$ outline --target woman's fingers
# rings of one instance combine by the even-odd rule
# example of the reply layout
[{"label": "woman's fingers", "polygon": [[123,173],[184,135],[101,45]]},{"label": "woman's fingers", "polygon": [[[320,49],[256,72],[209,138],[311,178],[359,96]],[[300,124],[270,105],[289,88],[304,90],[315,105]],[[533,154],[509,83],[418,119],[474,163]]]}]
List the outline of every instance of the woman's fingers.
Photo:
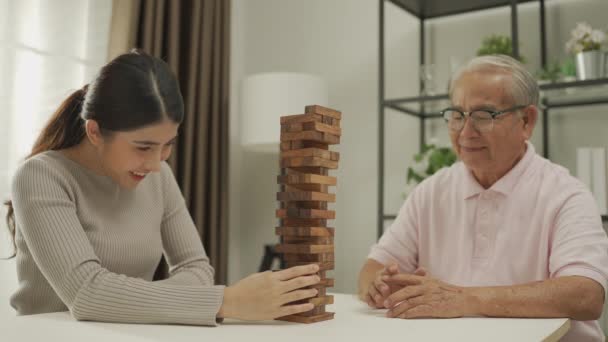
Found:
[{"label": "woman's fingers", "polygon": [[298,290],[284,294],[280,297],[280,299],[279,304],[283,305],[297,301],[298,301],[316,296],[318,294],[318,290],[316,289],[305,289],[303,290]]},{"label": "woman's fingers", "polygon": [[291,279],[283,282],[283,293],[291,292],[292,291],[301,288],[313,285],[318,284],[320,280],[320,277],[316,275],[312,275],[310,276],[303,276]]},{"label": "woman's fingers", "polygon": [[305,265],[292,267],[284,270],[278,271],[273,273],[278,279],[283,281],[288,280],[302,276],[313,274],[319,271],[319,266],[316,264],[308,264],[310,265]]}]

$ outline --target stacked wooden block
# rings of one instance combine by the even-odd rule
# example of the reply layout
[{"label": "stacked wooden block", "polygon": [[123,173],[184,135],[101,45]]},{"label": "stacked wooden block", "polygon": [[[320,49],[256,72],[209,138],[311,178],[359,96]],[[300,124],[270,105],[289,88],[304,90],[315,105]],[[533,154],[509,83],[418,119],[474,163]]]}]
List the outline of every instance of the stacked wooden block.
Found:
[{"label": "stacked wooden block", "polygon": [[317,263],[320,267],[319,275],[321,279],[320,283],[314,287],[319,291],[317,296],[301,302],[309,302],[315,305],[314,309],[305,313],[283,317],[278,319],[295,322],[310,323],[333,319],[334,313],[325,311],[325,306],[333,303],[333,296],[326,295],[326,288],[334,286],[334,279],[327,278],[326,271],[334,269],[334,228],[327,227],[327,220],[335,218],[335,211],[328,209],[328,203],[335,202],[335,194],[329,193],[329,188],[336,185],[338,179],[328,175],[329,169],[338,169],[339,152],[329,151],[329,145],[339,144],[341,133],[340,125],[341,113],[335,110],[316,105],[305,107],[305,114],[285,116],[281,118],[281,132],[280,159],[281,175],[277,177],[281,192],[276,194],[281,206],[276,213],[280,223],[275,232],[280,236],[281,242],[275,250],[283,254],[286,267]]}]

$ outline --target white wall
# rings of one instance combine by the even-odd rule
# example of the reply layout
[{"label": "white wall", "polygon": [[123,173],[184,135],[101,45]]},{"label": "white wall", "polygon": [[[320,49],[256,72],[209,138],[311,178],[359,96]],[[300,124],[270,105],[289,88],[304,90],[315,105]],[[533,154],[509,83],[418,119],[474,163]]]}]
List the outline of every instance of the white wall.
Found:
[{"label": "white wall", "polygon": [[[329,105],[343,112],[343,137],[338,149],[341,153],[338,181],[336,211],[336,291],[355,293],[358,271],[376,237],[377,194],[378,2],[374,0],[233,0],[232,35],[231,166],[230,243],[230,283],[256,270],[262,256],[262,245],[278,241],[273,232],[277,167],[278,155],[254,153],[241,149],[239,142],[240,121],[239,98],[241,81],[249,74],[271,71],[291,71],[318,74],[329,84]],[[444,89],[450,68],[450,58],[463,61],[473,56],[482,38],[489,33],[509,33],[509,10],[504,8],[428,21],[429,60],[437,65],[437,87]],[[418,22],[411,16],[390,4],[386,4],[386,91],[389,98],[417,95],[418,83]],[[575,148],[581,144],[608,146],[608,138],[603,134],[608,128],[608,119],[604,114],[605,106],[556,111],[552,113],[551,139],[555,160],[573,169]],[[395,213],[402,202],[406,168],[418,147],[418,120],[389,110],[386,119],[387,182],[385,200],[387,213]],[[556,0],[547,2],[549,51],[552,56],[563,55],[563,45],[576,22],[584,20],[595,26],[607,27],[608,0]],[[531,70],[535,70],[539,63],[538,5],[534,4],[520,5],[520,21],[521,51],[528,59]],[[441,143],[448,141],[442,126],[437,122],[427,131]],[[541,152],[540,125],[533,140]]]}]

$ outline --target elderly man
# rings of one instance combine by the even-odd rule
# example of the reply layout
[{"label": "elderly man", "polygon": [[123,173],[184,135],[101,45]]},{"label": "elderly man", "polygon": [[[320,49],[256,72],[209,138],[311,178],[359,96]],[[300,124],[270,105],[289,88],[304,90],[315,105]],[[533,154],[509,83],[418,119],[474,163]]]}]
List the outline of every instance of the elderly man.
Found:
[{"label": "elderly man", "polygon": [[608,243],[596,204],[589,190],[565,169],[539,156],[529,141],[538,117],[539,90],[535,79],[515,60],[506,56],[485,56],[475,58],[455,74],[450,85],[451,106],[443,111],[453,147],[461,162],[440,171],[417,186],[408,197],[394,222],[371,251],[359,277],[359,297],[374,308],[388,308],[387,316],[400,318],[481,316],[504,317],[567,317],[574,320],[564,341],[605,341],[597,320],[601,316],[608,277]]}]

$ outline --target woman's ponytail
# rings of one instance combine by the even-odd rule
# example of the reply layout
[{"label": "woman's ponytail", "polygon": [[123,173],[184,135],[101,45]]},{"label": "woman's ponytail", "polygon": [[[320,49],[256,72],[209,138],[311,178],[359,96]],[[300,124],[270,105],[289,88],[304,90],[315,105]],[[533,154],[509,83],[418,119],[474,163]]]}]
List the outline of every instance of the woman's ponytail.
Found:
[{"label": "woman's ponytail", "polygon": [[[81,89],[77,90],[61,103],[42,130],[35,143],[30,154],[25,158],[27,159],[45,151],[65,149],[76,145],[80,143],[86,134],[83,121],[80,116],[88,85],[86,85]],[[6,218],[6,223],[12,238],[14,248],[15,246],[15,232],[16,226],[12,201],[9,200],[4,203],[8,207],[8,212]],[[15,257],[14,253],[10,258]]]}]

